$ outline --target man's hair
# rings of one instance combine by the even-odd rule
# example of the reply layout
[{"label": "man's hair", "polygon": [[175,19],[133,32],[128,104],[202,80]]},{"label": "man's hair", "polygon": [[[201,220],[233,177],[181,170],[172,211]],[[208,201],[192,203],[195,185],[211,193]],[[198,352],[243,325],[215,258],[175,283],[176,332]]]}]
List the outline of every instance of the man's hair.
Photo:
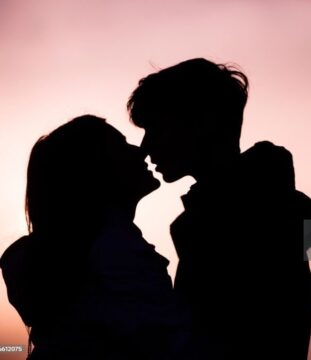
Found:
[{"label": "man's hair", "polygon": [[177,121],[194,121],[205,131],[211,128],[222,131],[227,138],[231,137],[234,142],[239,141],[243,119],[243,112],[248,96],[248,78],[235,67],[222,64],[216,64],[203,58],[194,58],[151,74],[139,81],[138,87],[134,90],[129,99],[127,105],[131,120],[138,126],[145,128],[154,125],[149,121],[162,121],[158,118],[154,120],[157,113],[177,116]]}]

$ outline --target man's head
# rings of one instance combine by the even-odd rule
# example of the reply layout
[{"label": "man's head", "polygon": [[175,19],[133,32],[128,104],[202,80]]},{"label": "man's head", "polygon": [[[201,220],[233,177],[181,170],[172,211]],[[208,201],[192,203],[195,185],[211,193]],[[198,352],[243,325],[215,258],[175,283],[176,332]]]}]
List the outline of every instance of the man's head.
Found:
[{"label": "man's head", "polygon": [[152,74],[140,80],[138,86],[131,95],[127,105],[133,123],[146,130],[142,145],[146,153],[150,155],[152,162],[156,163],[165,180],[171,182],[176,180],[186,175],[199,176],[207,170],[202,170],[202,161],[206,162],[203,167],[208,167],[216,158],[220,154],[228,154],[239,153],[239,142],[243,118],[243,112],[248,96],[248,79],[242,72],[224,65],[219,65],[202,58],[197,58],[186,61]]}]

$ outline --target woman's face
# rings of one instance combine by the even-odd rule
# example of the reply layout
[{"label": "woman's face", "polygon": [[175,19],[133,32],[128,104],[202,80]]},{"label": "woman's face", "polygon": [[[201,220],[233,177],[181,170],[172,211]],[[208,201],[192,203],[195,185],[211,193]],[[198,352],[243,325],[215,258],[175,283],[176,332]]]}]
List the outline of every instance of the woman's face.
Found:
[{"label": "woman's face", "polygon": [[120,192],[127,202],[130,199],[138,201],[145,196],[159,187],[160,183],[153,175],[151,171],[147,167],[147,163],[144,161],[145,155],[139,147],[127,143],[125,137],[118,131],[115,128],[111,127],[111,131],[107,137],[106,142],[108,147],[107,151],[111,153],[112,157],[112,168],[113,172],[112,176],[112,180],[116,179],[114,185],[120,189]]}]

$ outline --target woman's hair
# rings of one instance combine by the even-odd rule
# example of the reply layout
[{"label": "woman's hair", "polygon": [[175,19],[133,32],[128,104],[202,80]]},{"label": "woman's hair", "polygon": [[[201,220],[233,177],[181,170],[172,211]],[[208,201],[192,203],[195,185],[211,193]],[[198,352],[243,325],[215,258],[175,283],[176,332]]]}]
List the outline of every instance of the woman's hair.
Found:
[{"label": "woman's hair", "polygon": [[26,284],[32,301],[32,320],[30,325],[40,324],[44,326],[52,321],[57,322],[67,310],[76,296],[83,291],[89,282],[89,272],[88,253],[93,240],[105,221],[105,217],[112,205],[118,203],[118,187],[122,184],[114,179],[114,151],[118,151],[118,146],[122,146],[123,139],[121,133],[119,144],[116,130],[102,119],[91,115],[87,115],[73,119],[37,141],[31,152],[28,167],[25,209],[29,230],[28,266],[25,270],[25,276],[30,281]]},{"label": "woman's hair", "polygon": [[51,234],[69,234],[82,235],[90,231],[94,231],[98,229],[103,218],[104,214],[112,200],[113,188],[113,183],[110,179],[109,172],[113,156],[113,149],[107,149],[107,137],[112,130],[111,126],[106,123],[104,119],[89,115],[85,115],[77,118],[59,127],[48,135],[40,138],[34,146],[31,152],[28,166],[25,208],[29,232],[46,235]]}]

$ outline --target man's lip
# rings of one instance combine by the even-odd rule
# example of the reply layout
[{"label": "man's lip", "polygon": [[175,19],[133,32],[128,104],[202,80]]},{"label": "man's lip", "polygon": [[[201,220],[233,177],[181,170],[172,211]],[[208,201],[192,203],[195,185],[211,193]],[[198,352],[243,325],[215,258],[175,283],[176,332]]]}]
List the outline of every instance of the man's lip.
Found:
[{"label": "man's lip", "polygon": [[152,157],[149,155],[145,160],[154,170],[155,168],[158,164],[158,161],[153,157]]},{"label": "man's lip", "polygon": [[155,165],[157,165],[157,161],[155,159],[151,159],[150,157],[150,162]]}]

